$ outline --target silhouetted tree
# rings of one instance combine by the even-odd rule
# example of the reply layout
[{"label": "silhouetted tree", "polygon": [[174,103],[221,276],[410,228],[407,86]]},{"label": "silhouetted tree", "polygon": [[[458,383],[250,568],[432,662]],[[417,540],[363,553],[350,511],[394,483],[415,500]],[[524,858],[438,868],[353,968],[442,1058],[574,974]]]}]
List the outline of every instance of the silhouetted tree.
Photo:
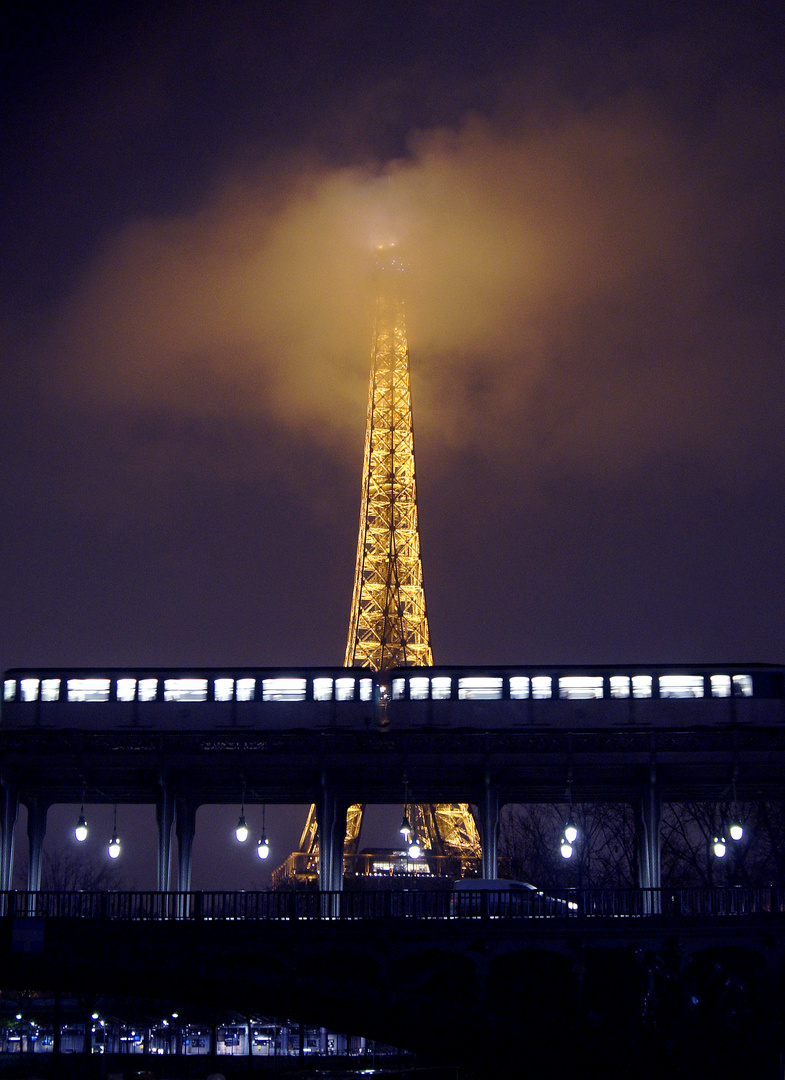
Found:
[{"label": "silhouetted tree", "polygon": [[[761,886],[785,883],[785,804],[779,800],[765,800],[741,803],[735,808],[729,801],[691,802],[664,804],[662,814],[662,884],[671,887],[701,887],[730,884]],[[744,827],[744,835],[738,843],[731,840],[728,829],[735,810]],[[726,856],[719,860],[712,852],[712,840],[722,834],[727,842]]]},{"label": "silhouetted tree", "polygon": [[[541,887],[618,888],[632,887],[636,882],[636,865],[634,839],[634,822],[632,809],[624,804],[597,803],[593,804],[574,804],[571,809],[567,804],[510,804],[502,810],[499,843],[501,864],[513,878],[529,881]],[[570,815],[578,829],[578,837],[574,845],[572,858],[566,861],[560,854],[560,840]]]},{"label": "silhouetted tree", "polygon": [[[502,809],[499,843],[500,866],[506,876],[547,887],[624,888],[637,885],[637,861],[633,808],[616,803],[574,804],[572,810],[563,804],[512,804]],[[674,888],[703,887],[731,884],[754,886],[785,885],[785,801],[765,800],[733,804],[729,800],[664,803],[661,816],[662,886]],[[560,858],[559,843],[570,812],[580,832],[570,861]],[[732,842],[728,829],[736,810],[745,830],[742,840]],[[722,833],[728,841],[724,860],[713,855],[712,840]]]},{"label": "silhouetted tree", "polygon": [[[44,852],[42,867],[42,889],[49,891],[96,891],[119,890],[124,887],[121,866],[89,850],[71,846],[59,847]],[[27,861],[26,853],[23,857],[15,860],[14,875],[14,887],[23,891],[27,886]]]}]

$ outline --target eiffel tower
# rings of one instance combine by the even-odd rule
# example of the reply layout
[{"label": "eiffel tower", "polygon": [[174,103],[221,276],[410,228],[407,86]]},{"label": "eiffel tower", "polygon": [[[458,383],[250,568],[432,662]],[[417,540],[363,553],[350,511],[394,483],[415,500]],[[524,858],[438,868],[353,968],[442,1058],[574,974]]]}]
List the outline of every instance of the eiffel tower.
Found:
[{"label": "eiffel tower", "polygon": [[[366,667],[378,671],[400,666],[432,666],[433,660],[424,594],[417,513],[409,359],[404,310],[403,264],[394,245],[378,247],[376,254],[376,310],[370,379],[356,568],[344,666]],[[468,804],[414,804],[406,807],[411,827],[425,853],[477,860],[481,854],[480,835]],[[357,854],[364,807],[357,803],[348,809],[344,855]],[[309,854],[311,866],[318,851],[317,811],[311,806],[298,851]]]}]

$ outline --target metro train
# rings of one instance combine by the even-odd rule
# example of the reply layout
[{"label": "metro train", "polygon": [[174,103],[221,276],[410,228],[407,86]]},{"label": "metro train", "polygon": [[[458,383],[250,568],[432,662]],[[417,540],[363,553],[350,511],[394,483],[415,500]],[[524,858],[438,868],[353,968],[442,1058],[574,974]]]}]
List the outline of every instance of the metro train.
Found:
[{"label": "metro train", "polygon": [[277,730],[389,727],[494,729],[538,726],[642,724],[664,725],[785,722],[785,669],[768,665],[640,666],[630,667],[406,667],[377,673],[365,668],[229,669],[16,669],[5,672],[0,707],[0,729],[57,728],[99,730],[130,728],[209,730],[230,727]]}]

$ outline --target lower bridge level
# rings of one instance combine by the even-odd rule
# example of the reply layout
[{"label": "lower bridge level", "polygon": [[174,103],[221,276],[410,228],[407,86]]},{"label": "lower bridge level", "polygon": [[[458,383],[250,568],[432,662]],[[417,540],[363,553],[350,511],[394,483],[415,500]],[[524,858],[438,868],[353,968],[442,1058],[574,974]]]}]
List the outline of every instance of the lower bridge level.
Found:
[{"label": "lower bridge level", "polygon": [[116,1010],[148,1006],[184,1016],[203,1016],[224,1008],[241,1016],[266,1015],[349,1033],[415,1053],[419,1063],[451,1064],[478,1075],[497,1076],[531,1062],[536,1076],[631,1076],[782,1078],[781,1052],[785,1049],[785,894],[779,889],[595,890],[557,894],[535,892],[522,902],[511,902],[506,891],[343,893],[0,893],[0,959],[3,991],[22,990]]}]

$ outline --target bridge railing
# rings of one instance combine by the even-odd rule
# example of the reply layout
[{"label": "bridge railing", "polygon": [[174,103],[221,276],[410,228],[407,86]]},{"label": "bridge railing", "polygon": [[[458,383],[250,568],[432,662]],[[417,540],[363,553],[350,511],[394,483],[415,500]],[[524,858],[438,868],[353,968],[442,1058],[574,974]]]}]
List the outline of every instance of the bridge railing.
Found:
[{"label": "bridge railing", "polygon": [[770,916],[785,916],[785,888],[733,886],[708,889],[597,889],[518,893],[501,890],[392,890],[321,893],[315,891],[215,892],[174,893],[113,891],[107,892],[16,891],[0,893],[0,915],[19,918],[152,921],[268,921],[449,920],[459,923],[477,919],[492,921],[551,921],[662,917],[668,918]]}]

